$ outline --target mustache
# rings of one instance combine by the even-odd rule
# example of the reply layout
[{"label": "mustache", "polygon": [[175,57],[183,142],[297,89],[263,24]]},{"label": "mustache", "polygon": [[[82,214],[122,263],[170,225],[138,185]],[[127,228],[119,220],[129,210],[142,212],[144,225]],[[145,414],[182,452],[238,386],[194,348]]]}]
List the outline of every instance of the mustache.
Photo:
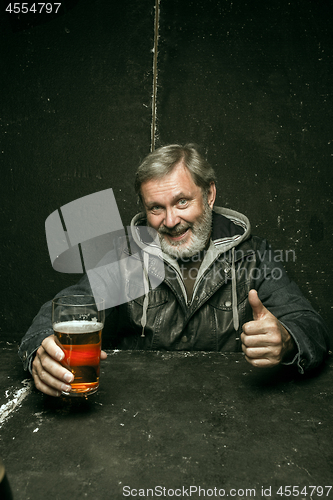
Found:
[{"label": "mustache", "polygon": [[178,236],[182,234],[188,229],[193,227],[193,224],[187,223],[188,224],[183,224],[172,229],[169,229],[164,226],[160,227],[157,231],[161,234],[166,234],[174,237]]}]

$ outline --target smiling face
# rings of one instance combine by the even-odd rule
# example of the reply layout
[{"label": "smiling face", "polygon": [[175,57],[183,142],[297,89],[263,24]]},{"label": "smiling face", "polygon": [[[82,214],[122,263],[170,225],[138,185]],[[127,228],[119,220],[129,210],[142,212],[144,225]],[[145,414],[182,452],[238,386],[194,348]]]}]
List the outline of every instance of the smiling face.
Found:
[{"label": "smiling face", "polygon": [[193,256],[205,247],[210,236],[211,228],[212,210],[216,195],[215,183],[211,183],[208,195],[204,196],[201,188],[195,184],[189,171],[181,162],[167,175],[160,179],[152,179],[141,184],[141,195],[146,210],[148,225],[152,227],[159,233],[162,251],[176,258]]}]

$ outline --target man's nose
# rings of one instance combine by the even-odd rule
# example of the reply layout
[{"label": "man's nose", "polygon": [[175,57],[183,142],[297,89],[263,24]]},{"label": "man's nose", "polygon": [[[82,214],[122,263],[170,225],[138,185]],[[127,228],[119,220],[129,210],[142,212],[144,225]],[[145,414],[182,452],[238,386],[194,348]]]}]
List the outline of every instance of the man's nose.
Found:
[{"label": "man's nose", "polygon": [[165,217],[163,222],[164,226],[170,229],[174,227],[181,222],[180,218],[177,213],[172,207],[171,209],[167,209],[165,213]]}]

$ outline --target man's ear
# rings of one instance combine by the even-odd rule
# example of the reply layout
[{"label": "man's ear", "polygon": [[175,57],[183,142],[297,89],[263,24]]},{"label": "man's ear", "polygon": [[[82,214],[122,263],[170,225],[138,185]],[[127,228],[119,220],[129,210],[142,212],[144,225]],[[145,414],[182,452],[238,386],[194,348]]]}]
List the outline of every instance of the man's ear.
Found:
[{"label": "man's ear", "polygon": [[216,186],[214,182],[210,182],[210,187],[208,191],[207,200],[210,207],[212,209],[215,202],[216,196]]}]

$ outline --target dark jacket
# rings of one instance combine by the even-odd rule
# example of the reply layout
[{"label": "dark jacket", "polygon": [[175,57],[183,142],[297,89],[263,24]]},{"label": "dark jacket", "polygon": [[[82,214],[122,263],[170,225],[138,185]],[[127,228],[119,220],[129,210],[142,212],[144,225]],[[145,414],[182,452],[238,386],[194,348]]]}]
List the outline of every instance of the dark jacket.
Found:
[{"label": "dark jacket", "polygon": [[[62,291],[59,295],[92,292],[106,298],[106,322],[103,332],[103,346],[124,349],[202,350],[209,351],[240,352],[242,324],[252,320],[252,311],[247,298],[250,289],[256,289],[263,304],[278,319],[294,338],[298,352],[289,364],[296,364],[301,373],[317,366],[321,363],[329,347],[329,335],[324,322],[301,293],[296,284],[290,281],[281,263],[284,259],[280,252],[274,252],[265,240],[251,235],[249,221],[244,215],[227,209],[215,208],[213,215],[213,227],[210,245],[201,264],[191,299],[187,298],[186,291],[177,261],[161,252],[159,245],[143,236],[140,230],[145,224],[144,214],[139,214],[133,219],[128,238],[123,238],[100,264],[86,273],[79,283]],[[51,302],[47,302],[41,309],[23,339],[19,350],[25,369],[30,368],[33,355],[45,337],[53,333],[51,318]]]}]

